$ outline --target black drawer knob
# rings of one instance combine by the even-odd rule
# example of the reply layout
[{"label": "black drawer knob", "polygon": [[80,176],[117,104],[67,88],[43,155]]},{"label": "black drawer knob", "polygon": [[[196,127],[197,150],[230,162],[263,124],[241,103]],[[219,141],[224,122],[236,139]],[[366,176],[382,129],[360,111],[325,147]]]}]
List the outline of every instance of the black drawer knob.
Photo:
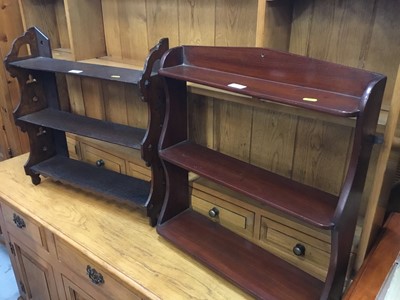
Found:
[{"label": "black drawer knob", "polygon": [[96,161],[96,166],[99,167],[103,167],[105,164],[104,160],[102,159],[100,159]]},{"label": "black drawer knob", "polygon": [[299,243],[295,245],[293,249],[293,253],[297,256],[304,256],[305,254],[305,246]]},{"label": "black drawer knob", "polygon": [[17,227],[21,229],[26,227],[26,225],[24,219],[22,218],[18,215],[14,213],[13,216],[13,221]]},{"label": "black drawer knob", "polygon": [[217,217],[219,215],[219,211],[218,208],[214,207],[213,208],[209,210],[209,216],[213,218]]},{"label": "black drawer knob", "polygon": [[101,273],[97,272],[96,269],[93,268],[89,265],[88,264],[86,269],[88,277],[91,279],[92,283],[97,284],[95,285],[100,285],[104,283],[104,279]]}]

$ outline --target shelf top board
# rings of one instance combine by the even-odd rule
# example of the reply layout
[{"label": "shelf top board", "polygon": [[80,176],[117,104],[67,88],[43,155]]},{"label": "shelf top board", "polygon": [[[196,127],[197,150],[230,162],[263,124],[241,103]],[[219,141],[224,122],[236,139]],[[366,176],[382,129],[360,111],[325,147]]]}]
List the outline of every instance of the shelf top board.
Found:
[{"label": "shelf top board", "polygon": [[323,283],[296,267],[271,254],[254,244],[224,228],[215,222],[211,222],[205,217],[191,210],[187,210],[157,227],[157,231],[165,238],[200,261],[204,263],[218,273],[241,287],[249,293],[259,299],[320,299],[323,287]]},{"label": "shelf top board", "polygon": [[219,47],[195,46],[181,46],[170,50],[164,55],[162,66],[159,72],[162,76],[200,84],[261,99],[322,112],[344,117],[353,117],[358,115],[368,97],[372,87],[380,80],[385,80],[385,76],[375,73],[297,55],[261,48]]},{"label": "shelf top board", "polygon": [[189,142],[184,142],[160,151],[161,158],[178,166],[192,172],[205,177],[226,187],[250,197],[261,204],[272,207],[319,228],[330,229],[334,224],[333,218],[338,201],[338,197],[314,188],[310,187],[260,168],[199,145]]},{"label": "shelf top board", "polygon": [[142,70],[135,70],[131,69],[85,63],[63,60],[56,59],[45,57],[35,57],[11,62],[10,65],[15,67],[32,70],[68,74],[77,76],[95,78],[126,83],[138,84],[142,75]]},{"label": "shelf top board", "polygon": [[142,141],[145,135],[146,131],[145,129],[137,128],[96,119],[48,108],[37,112],[23,116],[18,118],[17,120],[45,127],[68,132],[120,145],[136,149],[140,149]]}]

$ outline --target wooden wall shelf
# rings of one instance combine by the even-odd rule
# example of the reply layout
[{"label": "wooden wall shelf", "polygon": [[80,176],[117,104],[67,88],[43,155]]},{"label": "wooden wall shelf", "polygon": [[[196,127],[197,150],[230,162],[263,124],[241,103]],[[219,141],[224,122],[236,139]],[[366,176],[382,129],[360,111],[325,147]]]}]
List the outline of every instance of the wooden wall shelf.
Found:
[{"label": "wooden wall shelf", "polygon": [[[30,157],[25,166],[26,175],[30,175],[34,184],[40,184],[40,174],[122,202],[127,202],[145,209],[152,225],[155,225],[164,198],[164,183],[161,165],[155,147],[160,135],[160,125],[164,117],[163,107],[164,98],[159,79],[154,67],[168,47],[168,39],[163,39],[150,51],[143,70],[136,70],[53,59],[49,41],[37,28],[33,27],[15,41],[11,50],[5,61],[6,67],[12,76],[17,77],[21,90],[21,98],[20,103],[14,114],[17,125],[27,132],[30,140]],[[148,127],[145,129],[88,117],[62,110],[59,101],[55,74],[69,74],[73,76],[120,82],[139,86],[143,102],[147,102],[150,111]],[[71,133],[140,150],[147,165],[152,167],[153,179],[151,183],[144,180],[103,169],[101,161],[95,167],[69,158],[65,133]],[[32,55],[19,57],[19,48],[28,44]],[[158,184],[157,190],[152,189],[151,184]]]},{"label": "wooden wall shelf", "polygon": [[[160,144],[159,154],[164,163],[167,179],[166,201],[157,229],[160,234],[257,298],[270,299],[340,299],[357,221],[357,214],[375,134],[386,79],[383,75],[281,52],[259,48],[245,48],[182,46],[170,50],[164,55],[159,73],[164,76],[167,94],[167,112]],[[254,97],[249,102],[265,99],[277,103],[315,111],[340,118],[356,118],[356,124],[353,143],[344,183],[338,196],[331,194],[272,173],[246,162],[238,160],[218,151],[206,148],[190,141],[187,130],[188,116],[187,82],[193,82]],[[329,229],[331,234],[330,262],[325,280],[314,280],[267,251],[252,245],[240,235],[229,233],[225,228],[193,211],[189,196],[187,176],[188,172],[192,172],[249,197],[260,205],[274,209],[318,228]],[[280,282],[271,286],[259,278],[267,278],[271,282]],[[305,254],[296,249],[300,256]],[[296,279],[290,278],[295,274]]]}]

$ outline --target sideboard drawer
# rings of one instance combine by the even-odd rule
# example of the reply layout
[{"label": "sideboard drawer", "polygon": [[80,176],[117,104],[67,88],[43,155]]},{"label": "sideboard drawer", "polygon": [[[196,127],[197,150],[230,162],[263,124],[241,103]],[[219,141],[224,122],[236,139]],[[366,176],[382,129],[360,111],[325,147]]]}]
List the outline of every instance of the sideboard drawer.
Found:
[{"label": "sideboard drawer", "polygon": [[79,252],[60,238],[56,237],[55,239],[57,252],[59,261],[63,263],[68,268],[82,279],[81,286],[86,284],[96,288],[97,291],[110,299],[142,299],[119,282],[106,271],[105,268],[94,262],[90,259],[86,257],[83,253]]},{"label": "sideboard drawer", "polygon": [[4,219],[6,223],[7,230],[12,234],[30,246],[35,247],[39,246],[47,250],[47,246],[44,231],[43,233],[43,228],[28,217],[18,211],[13,209],[3,203],[2,208]]},{"label": "sideboard drawer", "polygon": [[288,226],[266,217],[262,215],[261,219],[260,238],[260,245],[276,255],[295,265],[296,265],[303,269],[307,272],[325,282],[325,279],[329,265],[330,253],[330,243],[315,237],[307,232],[303,232],[297,228]]}]

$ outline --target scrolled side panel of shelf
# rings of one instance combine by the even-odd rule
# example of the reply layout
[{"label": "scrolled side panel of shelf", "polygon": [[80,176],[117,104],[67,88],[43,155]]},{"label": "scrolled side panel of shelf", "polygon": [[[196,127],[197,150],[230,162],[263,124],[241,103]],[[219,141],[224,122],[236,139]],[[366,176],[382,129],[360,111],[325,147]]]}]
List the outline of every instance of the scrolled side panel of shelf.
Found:
[{"label": "scrolled side panel of shelf", "polygon": [[[32,166],[53,156],[57,153],[65,155],[66,151],[66,144],[65,133],[58,131],[54,131],[39,124],[31,124],[20,120],[21,117],[40,111],[50,106],[54,108],[59,108],[58,95],[56,85],[56,79],[54,74],[43,74],[34,70],[17,68],[12,63],[35,57],[52,57],[49,39],[38,29],[33,26],[22,36],[15,40],[11,50],[4,60],[6,68],[12,76],[17,78],[21,91],[21,96],[20,101],[14,112],[15,123],[24,131],[28,133],[30,144],[30,155],[25,167],[26,174],[30,175],[34,184],[40,183],[40,179],[39,174],[32,169]],[[20,49],[26,46],[29,48],[30,55],[21,57],[19,55]],[[49,104],[48,98],[52,98]]]}]

